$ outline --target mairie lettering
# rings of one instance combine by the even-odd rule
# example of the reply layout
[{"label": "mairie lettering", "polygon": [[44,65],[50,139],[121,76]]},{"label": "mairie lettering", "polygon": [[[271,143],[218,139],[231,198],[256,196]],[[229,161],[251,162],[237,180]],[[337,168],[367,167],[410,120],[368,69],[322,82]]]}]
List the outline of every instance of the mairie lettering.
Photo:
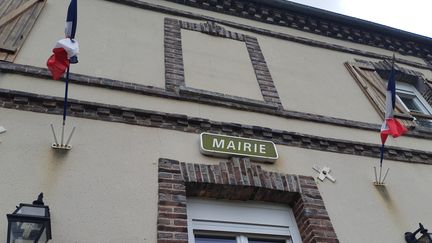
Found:
[{"label": "mairie lettering", "polygon": [[213,138],[213,141],[212,146],[215,148],[223,150],[227,150],[239,152],[246,152],[253,153],[266,154],[266,148],[265,144],[259,144],[247,142],[238,141],[221,139],[215,138]]}]

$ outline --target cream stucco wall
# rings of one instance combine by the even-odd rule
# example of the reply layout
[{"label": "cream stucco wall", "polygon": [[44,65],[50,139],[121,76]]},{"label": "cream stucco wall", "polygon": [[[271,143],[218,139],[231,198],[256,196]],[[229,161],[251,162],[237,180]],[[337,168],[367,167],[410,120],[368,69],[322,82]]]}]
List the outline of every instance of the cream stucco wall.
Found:
[{"label": "cream stucco wall", "polygon": [[[78,129],[72,141],[74,148],[65,154],[55,152],[50,147],[52,140],[49,124],[53,123],[59,128],[61,116],[12,110],[0,108],[0,125],[9,130],[0,136],[0,196],[0,215],[11,213],[18,202],[31,202],[41,190],[45,193],[45,200],[52,210],[53,230],[53,242],[156,242],[157,192],[157,160],[161,157],[196,163],[218,163],[221,159],[205,157],[198,152],[198,134],[75,118],[68,118],[68,127],[76,125]],[[263,165],[268,171],[315,176],[312,165],[330,166],[337,183],[317,182],[340,242],[357,243],[404,242],[402,233],[415,229],[419,221],[432,228],[432,213],[428,202],[432,199],[427,187],[432,183],[432,166],[390,161],[385,161],[385,167],[391,168],[385,189],[379,190],[373,186],[373,167],[379,163],[377,159],[282,146],[278,145],[280,159],[273,165]],[[98,0],[80,1],[79,24],[77,37],[81,44],[80,63],[73,66],[72,72],[104,77],[164,88],[163,18],[172,16]],[[379,124],[381,119],[343,66],[343,62],[357,58],[371,60],[363,57],[299,44],[228,28],[257,37],[285,109],[300,111]],[[268,115],[201,104],[135,94],[107,89],[70,84],[70,98],[143,109],[174,113],[220,121],[260,126],[326,137],[380,144],[378,131],[369,131],[283,118]],[[221,73],[211,76],[211,61],[220,62],[219,52],[214,49],[208,50],[199,44],[220,46],[218,38],[182,31],[185,51],[186,86],[262,100],[254,75],[242,61],[248,53],[232,44],[227,50],[239,58],[232,66],[227,64]],[[48,2],[38,21],[17,58],[17,63],[43,67],[55,41],[62,37],[64,13],[68,0]],[[320,36],[291,29],[220,14],[159,0],[145,0],[150,2],[294,35],[388,55],[389,51]],[[64,82],[0,73],[0,88],[63,97]],[[432,151],[432,141],[404,136],[395,140],[389,139],[386,145]],[[202,64],[195,59],[208,54],[207,70],[200,74],[193,71]],[[6,219],[0,222],[0,235],[5,235]],[[407,67],[422,72],[428,78],[432,77],[431,71]],[[241,80],[234,89],[226,89],[227,84]],[[221,79],[222,85],[202,81]],[[423,62],[420,58],[404,56],[408,60]],[[245,68],[236,74],[235,64]],[[193,22],[200,21],[177,18]]]},{"label": "cream stucco wall", "polygon": [[[195,117],[205,118],[217,121],[231,122],[250,125],[255,125],[296,132],[332,138],[344,139],[353,141],[364,142],[379,144],[380,142],[378,131],[367,131],[343,127],[283,118],[269,115],[201,104],[141,95],[107,89],[70,84],[69,91],[69,97],[73,99],[118,105],[128,107],[159,111],[178,114],[183,114]],[[57,81],[33,78],[12,74],[0,74],[0,88],[24,91],[33,93],[44,94],[58,97],[62,97],[64,93],[64,83]],[[389,138],[386,144],[389,145],[421,150],[432,151],[432,141],[403,136],[395,140]],[[382,121],[376,113],[377,118],[372,123],[380,124]],[[375,112],[371,106],[371,112]]]},{"label": "cream stucco wall", "polygon": [[278,91],[285,109],[305,112],[359,121],[370,122],[374,122],[380,119],[373,107],[355,81],[344,66],[344,62],[354,60],[354,56],[349,54],[313,47],[307,46],[272,38],[267,38],[261,37],[259,40],[265,56],[276,87]]},{"label": "cream stucco wall", "polygon": [[[164,87],[163,26],[163,20],[164,16],[158,13],[130,7],[101,0],[88,0],[79,2],[77,33],[76,37],[80,44],[79,64],[71,66],[72,72],[132,82],[160,87]],[[46,67],[46,62],[51,53],[56,41],[64,37],[64,22],[66,7],[69,1],[62,0],[48,1],[46,5],[17,58],[15,63]]]},{"label": "cream stucco wall", "polygon": [[182,45],[186,86],[201,89],[258,100],[263,100],[252,65],[247,48],[245,43],[238,41],[225,38],[216,37],[194,31],[181,30],[182,40]]},{"label": "cream stucco wall", "polygon": [[[88,0],[79,3],[79,25],[76,38],[80,41],[80,64],[73,66],[72,72],[122,80],[160,87],[164,87],[163,56],[163,17],[170,17],[187,19],[155,12],[136,8],[101,0]],[[48,1],[33,29],[18,56],[15,62],[30,65],[44,67],[55,41],[63,37],[65,7],[68,4],[66,0],[59,1]],[[344,46],[391,56],[393,52],[373,47],[330,38],[280,26],[276,26],[190,7],[159,0],[147,0],[147,2],[179,9],[240,23],[289,34]],[[419,58],[408,56],[401,56],[402,58],[421,63],[425,62]],[[35,49],[39,53],[46,53],[46,55],[35,55]],[[421,70],[431,76],[430,71]],[[236,31],[244,34],[244,31]]]},{"label": "cream stucco wall", "polygon": [[[81,22],[77,36],[81,44],[80,64],[72,66],[72,72],[110,78],[164,88],[163,19],[168,15],[99,0],[80,2],[80,18]],[[285,109],[372,123],[379,123],[381,119],[353,79],[342,64],[346,61],[351,61],[356,58],[367,59],[363,57],[321,48],[319,48],[245,32],[258,38],[259,42]],[[242,43],[226,39],[213,37],[190,31],[182,31],[186,82],[187,86],[259,100],[263,100],[245,47]],[[44,67],[54,41],[61,37],[63,25],[59,9],[64,8],[64,1],[57,1],[48,3],[15,62]],[[182,9],[187,7],[162,1],[156,3]],[[431,78],[432,72],[421,69],[410,68],[424,73],[426,78]],[[239,23],[256,24],[260,26],[258,22],[242,19]],[[194,12],[220,16],[215,13],[193,9]],[[35,55],[36,50],[47,55]],[[238,20],[226,15],[227,19]],[[278,30],[282,27],[270,26]],[[286,31],[294,31],[288,28],[282,29]],[[362,46],[363,50],[368,50],[367,46]],[[344,42],[345,47],[352,43]],[[320,36],[312,35],[318,39]],[[264,26],[270,28],[269,24]]]},{"label": "cream stucco wall", "polygon": [[[2,166],[0,173],[0,214],[4,215],[11,212],[18,202],[31,202],[39,191],[44,191],[46,203],[50,206],[52,214],[53,242],[156,242],[157,180],[157,160],[161,157],[196,163],[216,164],[223,159],[205,157],[199,153],[198,134],[104,122],[84,119],[70,118],[67,126],[76,125],[78,129],[72,141],[73,149],[65,154],[55,152],[49,147],[52,140],[49,123],[60,124],[61,117],[57,116],[5,109],[0,109],[0,125],[9,130],[0,136],[0,162]],[[277,145],[280,157],[274,165],[261,165],[267,170],[285,173],[315,176],[312,165],[330,166],[337,183],[318,182],[318,186],[336,231],[341,242],[358,243],[404,242],[403,237],[404,232],[415,228],[418,222],[431,226],[432,213],[429,209],[432,197],[426,187],[432,183],[432,167],[428,165],[413,164],[400,162],[385,161],[385,167],[391,167],[385,190],[379,190],[372,185],[373,177],[373,168],[379,161],[370,158],[309,150]],[[0,234],[5,235],[6,219],[0,222]]]}]

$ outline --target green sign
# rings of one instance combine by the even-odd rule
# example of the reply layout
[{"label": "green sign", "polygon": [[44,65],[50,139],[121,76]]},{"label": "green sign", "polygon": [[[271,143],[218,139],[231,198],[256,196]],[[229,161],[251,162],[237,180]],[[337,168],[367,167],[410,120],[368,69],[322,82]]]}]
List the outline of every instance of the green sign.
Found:
[{"label": "green sign", "polygon": [[273,162],[278,159],[278,155],[275,144],[270,141],[252,139],[237,137],[215,134],[207,133],[203,133],[200,135],[201,141],[201,151],[203,154],[210,155],[218,157],[227,157],[236,156],[249,157],[253,160],[262,161]]}]

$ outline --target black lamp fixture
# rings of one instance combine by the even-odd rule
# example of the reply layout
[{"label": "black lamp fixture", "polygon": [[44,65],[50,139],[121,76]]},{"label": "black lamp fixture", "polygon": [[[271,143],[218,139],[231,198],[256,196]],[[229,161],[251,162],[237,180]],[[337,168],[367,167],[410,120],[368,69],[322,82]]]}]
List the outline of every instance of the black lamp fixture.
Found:
[{"label": "black lamp fixture", "polygon": [[[429,231],[423,227],[425,226],[423,226],[420,222],[419,224],[419,228],[415,231],[411,233],[412,232],[406,232],[405,235],[405,239],[407,243],[432,243],[432,234],[427,232]],[[416,239],[416,234],[420,232],[422,234],[419,239]]]},{"label": "black lamp fixture", "polygon": [[37,199],[31,204],[23,204],[22,202],[12,214],[7,214],[8,224],[7,243],[15,243],[19,242],[32,243],[44,243],[48,242],[51,238],[51,225],[50,218],[49,207],[44,205],[43,198],[43,193],[40,193]]}]

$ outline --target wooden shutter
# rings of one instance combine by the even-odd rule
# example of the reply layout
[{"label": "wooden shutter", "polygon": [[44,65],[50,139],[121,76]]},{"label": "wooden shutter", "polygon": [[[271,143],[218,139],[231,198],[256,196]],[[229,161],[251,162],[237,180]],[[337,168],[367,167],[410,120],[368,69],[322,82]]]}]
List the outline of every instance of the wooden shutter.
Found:
[{"label": "wooden shutter", "polygon": [[43,8],[47,0],[0,0],[0,60],[4,61],[13,62],[18,52],[21,48],[36,20]]},{"label": "wooden shutter", "polygon": [[[355,80],[379,114],[384,120],[385,115],[386,101],[386,88],[385,83],[376,71],[374,67],[370,65],[362,63],[354,63],[347,62],[345,65]],[[413,116],[411,116],[409,112],[407,112],[397,99],[394,115],[397,118],[408,128],[415,127],[415,123],[413,120]]]},{"label": "wooden shutter", "polygon": [[425,89],[423,93],[422,94],[422,95],[424,98],[432,108],[432,82],[428,80],[425,80]]}]

